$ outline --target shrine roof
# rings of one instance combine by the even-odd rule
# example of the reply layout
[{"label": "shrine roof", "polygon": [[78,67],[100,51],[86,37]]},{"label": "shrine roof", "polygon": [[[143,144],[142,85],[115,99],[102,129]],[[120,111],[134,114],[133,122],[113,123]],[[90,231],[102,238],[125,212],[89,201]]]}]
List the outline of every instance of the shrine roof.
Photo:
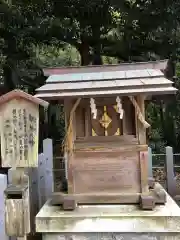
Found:
[{"label": "shrine roof", "polygon": [[56,75],[52,75],[47,79],[46,83],[71,82],[81,82],[88,81],[86,82],[92,81],[111,80],[120,80],[133,79],[140,78],[155,77],[159,77],[164,76],[164,75],[161,70],[148,69],[144,69],[142,70],[134,70],[120,71],[100,72],[83,73],[79,73]]},{"label": "shrine roof", "polygon": [[[176,88],[173,87],[173,82],[167,79],[162,71],[165,67],[165,61],[160,63],[156,62],[141,63],[114,65],[116,66],[109,65],[109,67],[105,66],[105,68],[101,67],[104,70],[100,72],[95,71],[87,72],[77,72],[66,73],[64,72],[60,74],[51,75],[47,80],[45,85],[35,90],[38,93],[34,96],[47,99],[81,96],[84,97],[94,96],[122,94],[122,95],[146,93],[149,95],[164,94],[176,93]],[[97,69],[93,66],[91,67],[87,67],[84,69]],[[107,72],[107,68],[112,69]],[[122,65],[126,67],[122,68]],[[164,67],[163,69],[157,69]]]},{"label": "shrine roof", "polygon": [[80,66],[76,66],[60,67],[44,68],[43,71],[45,76],[57,75],[68,74],[83,73],[102,72],[119,71],[134,70],[153,69],[158,69],[162,70],[166,69],[168,60],[161,60],[159,61],[139,62],[123,63],[119,64],[105,65],[96,65]]},{"label": "shrine roof", "polygon": [[14,90],[9,92],[1,96],[0,97],[0,105],[1,105],[13,99],[22,98],[33,103],[37,105],[40,105],[44,107],[48,107],[49,103],[43,100],[33,96],[25,92],[18,89],[16,89]]}]

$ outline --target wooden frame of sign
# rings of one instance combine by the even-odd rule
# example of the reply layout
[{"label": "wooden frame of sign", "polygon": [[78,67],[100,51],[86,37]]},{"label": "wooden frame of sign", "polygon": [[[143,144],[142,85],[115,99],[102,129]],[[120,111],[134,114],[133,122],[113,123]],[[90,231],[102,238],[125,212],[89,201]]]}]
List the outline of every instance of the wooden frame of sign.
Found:
[{"label": "wooden frame of sign", "polygon": [[14,90],[0,97],[0,123],[1,145],[1,149],[2,167],[18,167],[22,168],[31,167],[38,167],[38,148],[39,114],[39,105],[45,107],[49,106],[47,102],[37,98],[20,90]]}]

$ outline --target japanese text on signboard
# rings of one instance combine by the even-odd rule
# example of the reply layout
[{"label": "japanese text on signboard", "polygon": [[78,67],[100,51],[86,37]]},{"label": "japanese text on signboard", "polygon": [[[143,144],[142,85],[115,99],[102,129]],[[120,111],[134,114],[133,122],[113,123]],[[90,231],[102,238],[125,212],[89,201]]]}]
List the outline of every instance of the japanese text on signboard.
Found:
[{"label": "japanese text on signboard", "polygon": [[26,109],[14,108],[9,116],[4,118],[4,132],[5,150],[5,154],[7,158],[21,158],[18,160],[23,160],[23,159],[27,160],[28,158],[29,151],[32,151],[32,149],[35,143],[35,137],[37,133],[37,119],[33,114],[28,112]]}]

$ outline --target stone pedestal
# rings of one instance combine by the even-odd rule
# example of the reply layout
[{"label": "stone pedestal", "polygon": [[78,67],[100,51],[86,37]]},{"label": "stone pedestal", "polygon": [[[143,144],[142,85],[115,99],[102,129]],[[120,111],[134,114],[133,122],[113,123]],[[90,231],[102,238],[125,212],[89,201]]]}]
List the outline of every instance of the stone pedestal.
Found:
[{"label": "stone pedestal", "polygon": [[106,240],[134,240],[138,239],[147,240],[180,239],[180,209],[177,205],[167,193],[167,203],[164,205],[160,205],[155,207],[154,211],[144,211],[140,210],[138,205],[102,205],[80,206],[75,211],[62,211],[61,206],[52,206],[50,200],[44,205],[36,217],[36,232],[43,232],[43,240],[50,240],[99,240],[99,239]]}]

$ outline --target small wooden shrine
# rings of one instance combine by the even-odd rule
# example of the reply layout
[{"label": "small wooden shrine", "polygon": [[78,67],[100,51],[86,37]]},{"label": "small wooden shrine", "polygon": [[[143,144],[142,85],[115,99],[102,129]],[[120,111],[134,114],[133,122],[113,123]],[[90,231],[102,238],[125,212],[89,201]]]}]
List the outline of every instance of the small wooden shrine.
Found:
[{"label": "small wooden shrine", "polygon": [[49,75],[45,85],[37,89],[36,97],[48,100],[57,100],[64,105],[66,128],[66,135],[63,143],[67,169],[68,193],[54,193],[52,203],[63,205],[64,210],[73,210],[77,204],[103,204],[107,203],[116,204],[133,204],[140,203],[142,209],[153,209],[156,203],[164,204],[166,201],[164,191],[160,192],[154,188],[153,180],[148,180],[148,148],[146,140],[146,129],[150,127],[149,123],[145,118],[145,101],[154,95],[174,94],[177,90],[172,86],[173,82],[167,79],[164,73],[167,66],[167,61],[156,61],[158,62],[137,63],[103,66],[94,66],[74,68],[50,69],[46,69],[46,75]]}]

